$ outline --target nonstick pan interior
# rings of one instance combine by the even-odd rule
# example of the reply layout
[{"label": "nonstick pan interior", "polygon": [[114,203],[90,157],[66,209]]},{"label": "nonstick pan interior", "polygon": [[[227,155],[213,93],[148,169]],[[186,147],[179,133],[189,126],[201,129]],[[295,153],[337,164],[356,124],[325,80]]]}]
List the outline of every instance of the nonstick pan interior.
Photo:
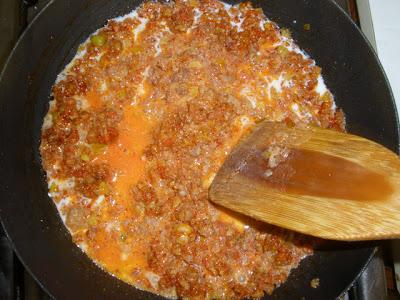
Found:
[{"label": "nonstick pan interior", "polygon": [[[108,19],[131,12],[141,1],[84,0],[80,1],[60,0],[50,2],[46,8],[32,23],[21,38],[8,61],[0,80],[0,198],[0,215],[4,226],[19,256],[34,276],[49,293],[58,299],[158,299],[154,295],[139,291],[111,276],[97,267],[73,243],[69,234],[63,225],[51,200],[48,195],[38,150],[42,119],[47,110],[51,87],[57,75],[72,58],[78,46],[91,33],[104,25]],[[398,126],[393,98],[387,81],[380,65],[371,48],[350,19],[330,0],[311,1],[307,0],[262,0],[254,2],[255,6],[262,7],[266,15],[281,26],[290,28],[300,47],[310,54],[322,68],[326,83],[335,96],[336,102],[345,112],[349,131],[374,140],[397,152],[399,143]],[[286,283],[276,290],[272,296],[264,299],[334,299],[343,293],[357,277],[375,252],[373,245],[361,243],[328,243],[325,247],[303,261],[298,269],[294,270]],[[320,287],[316,289],[309,287],[312,278],[320,278]],[[311,30],[304,31],[304,24],[310,24]]]}]

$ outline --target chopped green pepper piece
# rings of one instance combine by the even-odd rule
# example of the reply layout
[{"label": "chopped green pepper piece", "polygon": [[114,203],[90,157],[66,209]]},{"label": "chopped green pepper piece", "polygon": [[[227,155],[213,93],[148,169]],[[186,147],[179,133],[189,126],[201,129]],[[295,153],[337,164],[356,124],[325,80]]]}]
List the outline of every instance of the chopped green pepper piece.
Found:
[{"label": "chopped green pepper piece", "polygon": [[103,195],[108,193],[109,192],[109,188],[108,184],[104,181],[102,181],[102,183],[101,181],[97,190],[97,192],[99,195]]},{"label": "chopped green pepper piece", "polygon": [[106,37],[100,34],[96,34],[98,35],[94,35],[90,37],[90,40],[93,45],[97,47],[99,47],[103,46],[106,42]]},{"label": "chopped green pepper piece", "polygon": [[97,155],[101,154],[105,152],[107,148],[107,144],[93,143],[94,144],[90,144],[90,146],[94,154]]},{"label": "chopped green pepper piece", "polygon": [[53,182],[50,187],[49,190],[50,193],[54,193],[59,191],[57,184]]},{"label": "chopped green pepper piece", "polygon": [[282,56],[286,56],[289,52],[289,50],[284,46],[281,45],[277,47],[278,53]]},{"label": "chopped green pepper piece", "polygon": [[286,28],[282,28],[280,31],[282,35],[283,36],[287,38],[291,38],[291,34],[290,30]]},{"label": "chopped green pepper piece", "polygon": [[88,220],[88,224],[91,226],[93,226],[97,225],[97,217],[93,215],[91,216],[90,216]]},{"label": "chopped green pepper piece", "polygon": [[86,154],[82,154],[80,157],[83,161],[88,162],[89,160],[89,156]]}]

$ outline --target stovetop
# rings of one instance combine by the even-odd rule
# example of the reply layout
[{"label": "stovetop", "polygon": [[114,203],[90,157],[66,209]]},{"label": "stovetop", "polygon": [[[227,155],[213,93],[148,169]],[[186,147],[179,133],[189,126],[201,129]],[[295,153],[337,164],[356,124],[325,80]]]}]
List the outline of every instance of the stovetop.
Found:
[{"label": "stovetop", "polygon": [[[389,242],[382,242],[375,256],[354,286],[349,291],[341,300],[367,300],[400,299],[400,297],[396,289],[394,281],[393,263]],[[12,247],[0,225],[0,299],[9,300],[13,299],[20,300],[46,300],[51,299],[40,287],[24,267],[13,251]],[[8,55],[20,35],[26,27],[32,20],[50,0],[0,0],[0,70]],[[356,0],[335,0],[352,18],[358,26],[359,23]]]}]

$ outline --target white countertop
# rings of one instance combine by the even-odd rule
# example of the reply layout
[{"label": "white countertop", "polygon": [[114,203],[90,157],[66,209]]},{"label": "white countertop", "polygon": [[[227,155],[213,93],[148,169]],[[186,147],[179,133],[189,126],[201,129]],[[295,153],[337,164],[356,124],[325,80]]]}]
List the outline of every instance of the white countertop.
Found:
[{"label": "white countertop", "polygon": [[[400,14],[400,0],[368,0],[357,0],[360,11],[361,27],[373,44],[375,44],[378,55],[389,79],[397,103],[398,111],[400,110]],[[368,22],[367,18],[372,19],[372,25]],[[368,16],[368,11],[369,10],[370,16]],[[371,29],[374,32],[371,34]]]},{"label": "white countertop", "polygon": [[[394,95],[399,115],[400,117],[400,14],[400,0],[357,0],[357,4],[359,12],[361,27],[364,32],[376,50],[390,82]],[[400,239],[392,240],[392,251],[395,269],[395,277],[398,290],[400,291]]]},{"label": "white countertop", "polygon": [[[360,13],[361,22],[363,30],[374,45],[375,41],[376,50],[390,82],[394,94],[399,115],[400,117],[400,14],[400,0],[357,0],[358,6],[363,13],[362,17]],[[392,252],[394,261],[395,273],[395,278],[398,291],[400,291],[400,239],[392,240]],[[367,22],[369,17],[371,22]],[[370,14],[368,17],[368,9]],[[371,30],[373,31],[371,35]]]}]

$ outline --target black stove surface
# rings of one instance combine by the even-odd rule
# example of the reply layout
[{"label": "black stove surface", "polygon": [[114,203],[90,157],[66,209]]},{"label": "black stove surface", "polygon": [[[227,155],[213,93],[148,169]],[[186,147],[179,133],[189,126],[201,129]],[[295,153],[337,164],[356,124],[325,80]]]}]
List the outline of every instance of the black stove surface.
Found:
[{"label": "black stove surface", "polygon": [[[0,300],[44,300],[51,299],[40,287],[27,271],[14,253],[12,247],[0,225]],[[393,283],[393,264],[387,242],[383,242],[379,250],[364,272],[357,282],[341,300],[369,300],[400,299]],[[50,0],[0,0],[0,71],[8,55],[15,44],[19,36],[30,22],[36,15]],[[353,19],[358,25],[358,20],[355,0],[335,0],[344,10],[350,14]]]}]

